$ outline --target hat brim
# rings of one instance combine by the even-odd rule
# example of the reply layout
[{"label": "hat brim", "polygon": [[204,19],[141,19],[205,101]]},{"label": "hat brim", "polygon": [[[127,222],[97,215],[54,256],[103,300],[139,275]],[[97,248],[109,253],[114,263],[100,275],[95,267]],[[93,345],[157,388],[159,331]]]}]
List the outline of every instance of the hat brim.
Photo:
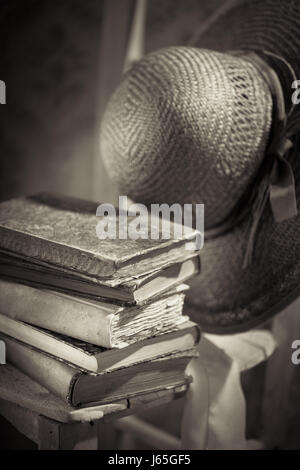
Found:
[{"label": "hat brim", "polygon": [[[190,282],[191,288],[187,295],[187,313],[202,326],[205,331],[220,334],[240,332],[258,326],[279,312],[300,295],[300,215],[281,223],[274,222],[271,212],[270,207],[267,207],[260,222],[254,246],[254,254],[252,262],[247,268],[243,269],[243,261],[248,241],[248,220],[244,221],[225,234],[212,239],[207,239],[201,252],[202,273]],[[297,186],[298,194],[297,198],[298,208],[300,201],[300,162],[296,166]]]}]

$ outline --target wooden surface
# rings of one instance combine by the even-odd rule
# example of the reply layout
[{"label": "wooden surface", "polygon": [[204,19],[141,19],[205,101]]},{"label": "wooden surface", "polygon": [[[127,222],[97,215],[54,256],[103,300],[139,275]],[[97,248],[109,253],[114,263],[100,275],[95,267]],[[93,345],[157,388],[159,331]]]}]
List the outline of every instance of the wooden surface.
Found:
[{"label": "wooden surface", "polygon": [[127,400],[123,400],[116,403],[81,409],[76,409],[68,405],[62,400],[55,396],[43,387],[15,368],[11,364],[7,364],[0,367],[0,413],[6,406],[6,402],[13,403],[21,407],[29,410],[37,414],[43,415],[60,422],[86,421],[90,421],[101,418],[106,414],[127,409]]},{"label": "wooden surface", "polygon": [[78,409],[73,408],[65,403],[11,365],[7,364],[0,367],[0,414],[21,433],[37,444],[39,449],[88,449],[107,448],[108,427],[112,430],[111,426],[106,426],[108,422],[131,414],[140,410],[170,402],[174,399],[184,395],[187,388],[186,384],[160,391],[135,397],[129,400],[123,400],[115,403]]},{"label": "wooden surface", "polygon": [[98,450],[98,445],[97,426],[93,423],[59,423],[48,418],[41,416],[39,417],[38,440],[38,446],[39,450]]}]

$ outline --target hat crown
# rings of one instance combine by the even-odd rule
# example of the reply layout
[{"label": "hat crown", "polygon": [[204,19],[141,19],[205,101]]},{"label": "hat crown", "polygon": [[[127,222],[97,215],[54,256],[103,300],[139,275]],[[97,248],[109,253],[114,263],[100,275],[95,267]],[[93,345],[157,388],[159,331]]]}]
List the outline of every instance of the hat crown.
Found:
[{"label": "hat crown", "polygon": [[272,98],[268,86],[255,66],[242,58],[223,53],[188,47],[174,47],[164,49],[148,55],[134,65],[124,77],[119,87],[112,97],[105,112],[101,130],[101,149],[105,165],[112,179],[118,183],[120,191],[141,202],[149,203],[205,203],[205,228],[214,227],[225,220],[252,182],[263,158],[270,131],[272,115]]}]

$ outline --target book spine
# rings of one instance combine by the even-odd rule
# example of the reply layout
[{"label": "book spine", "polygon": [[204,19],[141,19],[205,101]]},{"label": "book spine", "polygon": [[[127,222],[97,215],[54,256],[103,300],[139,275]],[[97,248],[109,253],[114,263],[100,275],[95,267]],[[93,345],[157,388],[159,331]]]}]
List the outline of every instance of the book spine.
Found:
[{"label": "book spine", "polygon": [[94,254],[65,245],[21,232],[5,228],[0,226],[1,248],[7,250],[38,260],[78,271],[84,273],[101,277],[110,277],[115,272],[116,268],[113,262],[109,262],[94,256]]},{"label": "book spine", "polygon": [[61,295],[44,290],[37,289],[21,284],[0,280],[0,312],[5,315],[18,320],[78,339],[90,343],[107,348],[111,348],[111,326],[113,315],[111,312],[103,311],[92,304]]},{"label": "book spine", "polygon": [[86,353],[85,351],[69,342],[64,336],[60,336],[59,339],[53,333],[14,319],[8,317],[0,313],[0,334],[2,333],[34,348],[72,365],[93,372],[97,372],[97,361],[94,355]]},{"label": "book spine", "polygon": [[7,360],[17,368],[26,374],[41,385],[59,397],[71,404],[72,400],[72,392],[74,384],[79,376],[82,374],[80,370],[73,368],[62,362],[58,361],[47,355],[41,353],[28,346],[5,335],[1,334],[1,337],[6,345]]}]

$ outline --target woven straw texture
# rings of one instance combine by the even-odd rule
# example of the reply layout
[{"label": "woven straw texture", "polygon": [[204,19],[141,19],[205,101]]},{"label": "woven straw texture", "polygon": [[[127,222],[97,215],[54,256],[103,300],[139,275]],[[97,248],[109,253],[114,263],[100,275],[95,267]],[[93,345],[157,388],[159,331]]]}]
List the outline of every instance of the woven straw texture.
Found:
[{"label": "woven straw texture", "polygon": [[[196,45],[207,49],[185,48],[170,48],[148,55],[130,70],[113,96],[106,111],[101,131],[101,148],[105,163],[110,175],[119,185],[121,193],[127,194],[137,201],[147,203],[205,203],[205,229],[212,228],[226,220],[241,198],[251,186],[263,159],[271,128],[272,99],[268,87],[255,67],[242,58],[206,49],[230,50],[239,49],[260,50],[264,49],[282,56],[291,62],[297,74],[300,54],[300,3],[291,1],[257,1],[253,0],[235,8],[217,21]],[[248,238],[248,223],[247,219],[224,234],[212,239],[208,238],[202,251],[202,274],[192,281],[187,301],[187,311],[207,332],[222,333],[242,331],[259,324],[281,309],[300,293],[300,216],[275,225],[267,204],[256,238],[253,263],[243,271],[242,266]],[[278,72],[286,92],[286,104],[290,106],[291,78],[281,67]],[[295,174],[298,208],[300,204],[300,158],[293,157],[292,163]]]},{"label": "woven straw texture", "polygon": [[205,224],[208,229],[223,221],[228,215],[251,181],[252,176],[262,159],[270,129],[272,102],[268,87],[253,65],[237,57],[199,49],[179,47],[165,49],[148,55],[127,74],[111,100],[105,115],[101,134],[102,154],[111,178],[118,183],[121,193],[148,204],[158,202],[171,203],[205,203]]}]

